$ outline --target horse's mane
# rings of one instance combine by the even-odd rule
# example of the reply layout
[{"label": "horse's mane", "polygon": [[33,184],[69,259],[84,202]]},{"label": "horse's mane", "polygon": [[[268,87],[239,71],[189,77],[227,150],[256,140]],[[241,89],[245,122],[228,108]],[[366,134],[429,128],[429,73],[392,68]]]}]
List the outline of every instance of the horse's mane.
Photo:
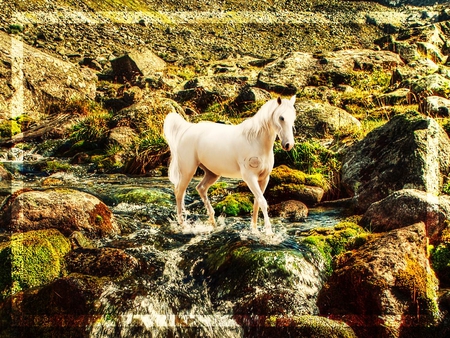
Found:
[{"label": "horse's mane", "polygon": [[242,122],[243,132],[247,139],[251,141],[258,137],[261,133],[270,129],[270,124],[272,117],[272,113],[278,104],[276,98],[265,103],[258,111],[254,116]]}]

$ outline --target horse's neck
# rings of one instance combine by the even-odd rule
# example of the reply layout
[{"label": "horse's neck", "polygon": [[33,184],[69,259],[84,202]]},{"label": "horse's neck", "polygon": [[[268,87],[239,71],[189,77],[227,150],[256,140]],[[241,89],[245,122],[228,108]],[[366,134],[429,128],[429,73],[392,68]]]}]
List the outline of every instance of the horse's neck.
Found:
[{"label": "horse's neck", "polygon": [[260,111],[253,117],[243,123],[242,122],[243,132],[252,143],[258,143],[260,147],[261,147],[268,151],[272,149],[276,138],[276,132],[272,124],[270,115],[266,112],[262,112]]}]

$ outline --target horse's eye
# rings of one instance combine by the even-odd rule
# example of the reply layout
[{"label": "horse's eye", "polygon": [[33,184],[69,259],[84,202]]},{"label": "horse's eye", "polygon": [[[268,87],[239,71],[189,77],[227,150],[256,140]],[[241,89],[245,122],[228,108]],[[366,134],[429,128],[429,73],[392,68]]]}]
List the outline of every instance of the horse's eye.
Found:
[{"label": "horse's eye", "polygon": [[282,116],[280,116],[280,120],[283,121],[284,121],[284,117]]}]

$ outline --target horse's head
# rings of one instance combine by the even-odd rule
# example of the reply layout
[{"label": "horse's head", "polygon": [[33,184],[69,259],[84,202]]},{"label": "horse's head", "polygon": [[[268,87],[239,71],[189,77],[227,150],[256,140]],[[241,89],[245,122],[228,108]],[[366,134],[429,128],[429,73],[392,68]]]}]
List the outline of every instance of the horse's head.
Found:
[{"label": "horse's head", "polygon": [[280,96],[277,100],[278,106],[274,112],[273,119],[274,117],[274,123],[278,131],[277,132],[279,138],[280,138],[283,149],[288,151],[292,149],[295,143],[294,138],[294,122],[296,117],[296,113],[294,105],[296,98],[294,94],[290,99],[281,99]]}]

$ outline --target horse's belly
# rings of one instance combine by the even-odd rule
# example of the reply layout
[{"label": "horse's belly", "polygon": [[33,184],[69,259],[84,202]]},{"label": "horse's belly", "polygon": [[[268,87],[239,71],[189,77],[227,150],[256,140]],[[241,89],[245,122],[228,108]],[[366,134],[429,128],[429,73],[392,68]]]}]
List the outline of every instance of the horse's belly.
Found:
[{"label": "horse's belly", "polygon": [[206,168],[217,175],[230,178],[241,178],[241,174],[240,169],[237,163],[233,164],[234,163],[227,163],[227,159],[216,162],[209,160],[201,162]]}]

